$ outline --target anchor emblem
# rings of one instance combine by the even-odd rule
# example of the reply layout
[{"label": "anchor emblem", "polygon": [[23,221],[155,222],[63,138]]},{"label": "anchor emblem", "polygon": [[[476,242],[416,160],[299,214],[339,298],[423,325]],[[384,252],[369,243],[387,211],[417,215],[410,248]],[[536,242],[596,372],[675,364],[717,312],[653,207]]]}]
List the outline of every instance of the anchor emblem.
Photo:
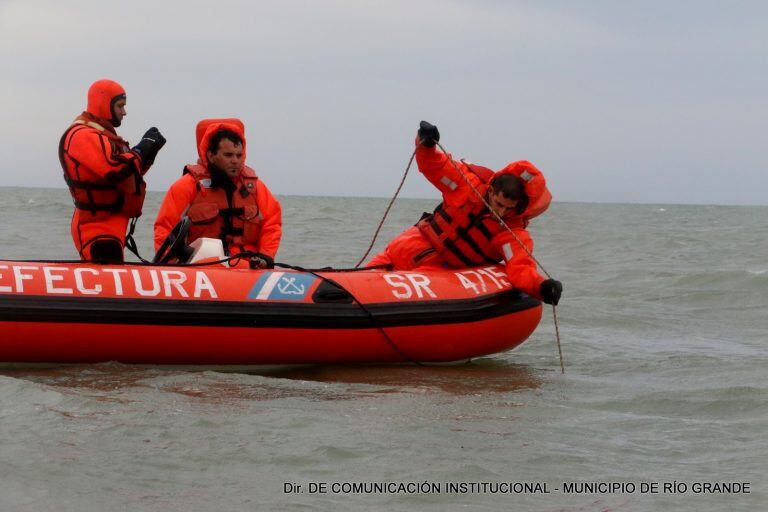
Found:
[{"label": "anchor emblem", "polygon": [[294,277],[282,277],[279,282],[277,286],[280,292],[287,295],[303,295],[306,289],[304,284],[297,285],[295,284],[296,278]]}]

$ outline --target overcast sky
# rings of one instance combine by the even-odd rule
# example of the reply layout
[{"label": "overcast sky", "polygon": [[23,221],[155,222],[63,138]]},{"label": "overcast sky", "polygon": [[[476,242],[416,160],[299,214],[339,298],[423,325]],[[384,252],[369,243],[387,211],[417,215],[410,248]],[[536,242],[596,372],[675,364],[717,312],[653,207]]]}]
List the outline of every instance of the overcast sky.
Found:
[{"label": "overcast sky", "polygon": [[[444,145],[455,155],[497,169],[512,160],[529,159],[545,173],[556,201],[668,203],[768,204],[768,1],[417,1],[182,1],[0,0],[0,185],[64,187],[56,150],[61,133],[84,107],[88,85],[106,76],[125,85],[128,115],[118,133],[135,143],[149,126],[158,126],[169,141],[146,178],[151,190],[165,190],[196,157],[193,128],[200,118],[237,116],[245,122],[249,162],[276,194],[371,196],[392,196],[408,160],[419,119],[438,124]],[[410,197],[437,197],[422,175],[411,175],[403,195]]]}]

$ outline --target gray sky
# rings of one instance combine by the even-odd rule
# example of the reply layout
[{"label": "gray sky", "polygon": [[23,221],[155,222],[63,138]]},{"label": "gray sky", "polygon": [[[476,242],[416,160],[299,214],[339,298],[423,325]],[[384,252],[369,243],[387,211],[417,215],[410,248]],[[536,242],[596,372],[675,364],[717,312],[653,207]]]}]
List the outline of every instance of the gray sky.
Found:
[{"label": "gray sky", "polygon": [[[118,133],[135,143],[149,126],[158,126],[169,141],[146,178],[151,190],[164,190],[196,156],[193,127],[200,118],[235,116],[245,121],[249,147],[248,161],[276,194],[391,196],[406,166],[419,120],[426,119],[439,125],[444,146],[455,155],[497,169],[512,160],[529,159],[543,170],[556,200],[673,203],[768,204],[768,115],[768,3],[760,1],[418,1],[182,1],[0,0],[0,185],[64,187],[56,151],[59,137],[74,116],[84,109],[87,87],[96,79],[109,77],[123,84],[128,93],[128,115]],[[403,190],[406,197],[436,197],[436,191],[416,172]]]}]

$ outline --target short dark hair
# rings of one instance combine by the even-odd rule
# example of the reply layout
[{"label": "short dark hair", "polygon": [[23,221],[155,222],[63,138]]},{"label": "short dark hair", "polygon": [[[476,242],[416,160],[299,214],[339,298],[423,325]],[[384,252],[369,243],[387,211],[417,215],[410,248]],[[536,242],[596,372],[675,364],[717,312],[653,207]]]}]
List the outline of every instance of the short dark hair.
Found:
[{"label": "short dark hair", "polygon": [[219,147],[221,141],[225,139],[230,140],[233,144],[238,145],[243,145],[243,140],[238,134],[231,130],[223,128],[214,133],[211,137],[209,143],[208,151],[215,153],[218,151]]},{"label": "short dark hair", "polygon": [[500,193],[506,198],[512,200],[517,200],[517,205],[515,208],[515,214],[521,214],[528,208],[529,199],[525,191],[525,186],[523,180],[512,174],[502,174],[494,177],[491,181],[490,186],[494,193]]}]

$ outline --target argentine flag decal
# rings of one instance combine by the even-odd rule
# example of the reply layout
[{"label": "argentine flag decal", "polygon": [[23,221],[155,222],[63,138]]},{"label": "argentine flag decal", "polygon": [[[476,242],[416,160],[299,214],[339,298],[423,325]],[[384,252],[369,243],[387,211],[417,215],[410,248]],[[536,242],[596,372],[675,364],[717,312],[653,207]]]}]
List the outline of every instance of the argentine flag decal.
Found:
[{"label": "argentine flag decal", "polygon": [[248,295],[248,299],[255,300],[283,300],[302,301],[310,290],[315,282],[318,278],[312,274],[277,271],[273,271],[264,273],[255,284]]}]

